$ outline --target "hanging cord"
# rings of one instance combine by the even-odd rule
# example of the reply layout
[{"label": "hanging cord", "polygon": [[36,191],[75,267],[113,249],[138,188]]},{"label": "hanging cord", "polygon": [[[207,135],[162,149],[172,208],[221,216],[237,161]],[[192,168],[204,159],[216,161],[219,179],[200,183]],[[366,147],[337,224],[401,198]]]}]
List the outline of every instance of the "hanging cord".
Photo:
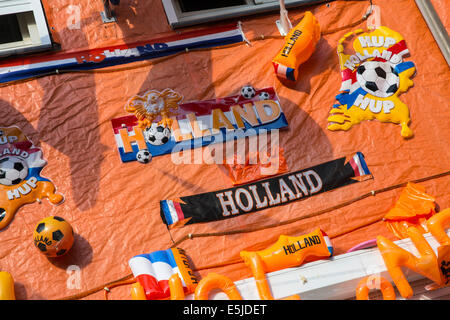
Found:
[{"label": "hanging cord", "polygon": [[[306,219],[313,217],[316,217],[325,213],[339,209],[350,205],[361,200],[406,186],[408,182],[406,182],[375,190],[328,208],[314,212],[310,214],[296,218],[277,223],[259,227],[238,229],[214,233],[190,234],[186,235],[174,243],[171,248],[175,247],[187,240],[193,240],[194,238],[211,237],[223,236],[237,234],[254,232],[294,223]],[[57,300],[77,300],[93,294],[102,290],[108,291],[117,285],[126,285],[125,280],[129,280],[131,284],[134,283],[133,274],[130,274],[117,280],[115,280],[78,294],[59,299]],[[376,217],[364,223],[349,229],[332,234],[328,233],[329,237],[333,239],[366,227],[379,222],[383,221],[384,213],[382,217]],[[244,262],[240,259],[235,259],[227,261],[197,268],[192,271],[198,271],[216,268],[240,263]],[[410,181],[413,183],[420,183],[444,177],[450,175],[450,171],[446,171],[438,174]],[[105,293],[105,297],[107,298],[107,293]],[[128,279],[133,279],[132,281]]]},{"label": "hanging cord", "polygon": [[[11,81],[0,84],[0,88],[9,86],[14,84],[18,84],[30,81],[36,79],[48,76],[67,74],[71,73],[90,74],[113,73],[123,71],[127,71],[141,68],[157,64],[168,60],[178,56],[179,55],[191,52],[197,52],[223,49],[243,45],[240,43],[231,44],[210,48],[194,48],[179,52],[168,56],[140,62],[130,63],[132,65],[128,65],[121,67],[108,67],[103,69],[85,70],[67,69],[69,70],[56,70],[25,79]],[[344,26],[329,30],[322,31],[321,34],[326,35],[338,32],[345,29],[351,28],[360,24],[366,20],[372,12],[372,0],[333,0],[326,2],[347,1],[369,1],[370,5],[370,10],[364,14],[362,18],[355,22]],[[244,34],[244,42],[248,44],[255,41],[262,41],[272,39],[284,39],[284,36],[278,35],[260,35],[250,39],[245,38]],[[239,28],[243,28],[241,24],[238,24]]]}]

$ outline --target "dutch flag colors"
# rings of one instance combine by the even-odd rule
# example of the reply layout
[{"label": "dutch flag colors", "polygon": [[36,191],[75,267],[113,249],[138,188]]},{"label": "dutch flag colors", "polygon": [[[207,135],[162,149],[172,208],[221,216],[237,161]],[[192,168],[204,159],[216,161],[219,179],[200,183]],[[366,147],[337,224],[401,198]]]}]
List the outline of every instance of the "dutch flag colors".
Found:
[{"label": "dutch flag colors", "polygon": [[174,248],[158,251],[147,254],[143,254],[135,256],[129,260],[129,265],[134,276],[144,289],[147,300],[153,300],[166,298],[170,296],[169,279],[173,274],[178,274],[182,282],[183,288],[186,293],[192,291],[197,281],[189,267],[186,255],[182,249]]},{"label": "dutch flag colors", "polygon": [[360,176],[369,175],[371,174],[365,162],[363,154],[361,152],[357,152],[350,160],[349,162],[353,169],[356,177]]}]

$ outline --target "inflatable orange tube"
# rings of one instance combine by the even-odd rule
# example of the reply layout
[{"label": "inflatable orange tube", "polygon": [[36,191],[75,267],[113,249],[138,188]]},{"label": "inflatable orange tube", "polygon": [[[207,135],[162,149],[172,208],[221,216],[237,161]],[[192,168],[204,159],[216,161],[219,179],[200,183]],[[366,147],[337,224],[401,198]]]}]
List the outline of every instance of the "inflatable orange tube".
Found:
[{"label": "inflatable orange tube", "polygon": [[261,299],[266,300],[273,300],[270,288],[266,278],[266,273],[301,265],[307,258],[320,259],[330,257],[333,250],[328,237],[319,227],[311,233],[296,237],[292,237],[281,235],[276,243],[264,250],[253,252],[242,251],[240,254],[246,265],[251,269],[256,282],[256,285]]},{"label": "inflatable orange tube", "polygon": [[183,287],[181,279],[178,274],[179,273],[176,273],[171,276],[170,275],[169,282],[170,294],[171,300],[184,300],[185,296]]},{"label": "inflatable orange tube", "polygon": [[138,282],[132,284],[131,294],[132,300],[147,300],[144,289],[140,283]]},{"label": "inflatable orange tube", "polygon": [[7,272],[2,271],[1,273],[0,271],[0,300],[15,300],[14,283],[13,277]]},{"label": "inflatable orange tube", "polygon": [[450,238],[447,234],[445,230],[445,224],[450,221],[450,208],[444,210],[433,216],[427,220],[427,225],[428,229],[436,239],[441,245],[450,245]]},{"label": "inflatable orange tube", "polygon": [[356,289],[356,300],[369,300],[369,289],[380,289],[382,293],[384,300],[395,300],[396,298],[395,290],[389,281],[383,277],[377,276],[374,277],[370,276],[364,278],[360,280]]},{"label": "inflatable orange tube", "polygon": [[220,289],[227,295],[230,300],[243,300],[233,281],[226,277],[216,273],[209,273],[206,277],[201,280],[195,290],[195,295],[194,293],[195,300],[208,300],[208,297],[211,290],[216,289]]}]

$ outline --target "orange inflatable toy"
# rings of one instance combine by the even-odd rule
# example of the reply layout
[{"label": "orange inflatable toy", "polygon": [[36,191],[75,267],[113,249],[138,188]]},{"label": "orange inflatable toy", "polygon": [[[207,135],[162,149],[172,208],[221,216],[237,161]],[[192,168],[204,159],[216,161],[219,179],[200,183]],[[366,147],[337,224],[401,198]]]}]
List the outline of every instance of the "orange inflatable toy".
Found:
[{"label": "orange inflatable toy", "polygon": [[416,247],[420,255],[419,258],[407,251],[401,248],[385,237],[379,236],[377,239],[377,244],[386,266],[389,273],[403,298],[409,298],[413,296],[413,291],[404,274],[401,267],[406,267],[433,281],[438,285],[443,285],[443,279],[438,263],[437,258],[433,250],[420,231],[414,227],[409,227],[407,233]]},{"label": "orange inflatable toy", "polygon": [[307,259],[310,261],[329,257],[334,253],[328,237],[325,232],[318,228],[311,233],[297,237],[292,237],[281,235],[276,243],[264,250],[254,252],[242,251],[240,254],[247,266],[250,267],[254,276],[260,297],[264,300],[273,300],[273,298],[265,275],[266,273],[301,265]]},{"label": "orange inflatable toy", "polygon": [[399,198],[392,209],[390,209],[383,219],[386,223],[389,230],[393,232],[396,237],[403,239],[408,237],[407,230],[410,226],[414,226],[422,233],[427,233],[427,220],[435,214],[435,198],[425,193],[425,188],[421,185],[413,183],[408,183],[401,193]]},{"label": "orange inflatable toy", "polygon": [[211,290],[216,289],[220,289],[227,295],[230,300],[243,300],[233,281],[226,277],[216,273],[209,273],[206,277],[201,280],[195,290],[195,300],[208,300],[208,296]]},{"label": "orange inflatable toy", "polygon": [[362,279],[358,284],[356,291],[356,300],[369,300],[369,290],[374,289],[380,289],[382,293],[384,300],[395,300],[396,298],[395,290],[389,281],[383,277],[378,276],[374,277],[370,276]]},{"label": "orange inflatable toy", "polygon": [[447,234],[445,230],[445,225],[450,222],[450,208],[448,208],[430,218],[427,222],[428,229],[432,234],[437,241],[442,245],[437,248],[438,258],[438,264],[441,271],[442,278],[441,285],[445,285],[445,286],[450,284],[450,238]]},{"label": "orange inflatable toy", "polygon": [[320,27],[315,17],[311,12],[307,11],[303,19],[286,35],[284,44],[281,50],[272,61],[274,66],[276,75],[282,78],[294,81],[298,80],[299,76],[299,65],[308,60],[315,50],[316,45],[320,38]]}]

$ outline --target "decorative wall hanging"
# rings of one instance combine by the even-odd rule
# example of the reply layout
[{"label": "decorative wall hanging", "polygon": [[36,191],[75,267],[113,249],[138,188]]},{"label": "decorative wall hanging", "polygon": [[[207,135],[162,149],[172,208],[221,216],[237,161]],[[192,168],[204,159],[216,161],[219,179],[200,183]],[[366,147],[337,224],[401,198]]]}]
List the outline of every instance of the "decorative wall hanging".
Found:
[{"label": "decorative wall hanging", "polygon": [[215,28],[192,31],[161,38],[136,43],[113,46],[90,50],[67,53],[61,53],[41,55],[25,59],[21,58],[6,61],[0,64],[0,83],[2,83],[41,76],[51,74],[55,74],[66,71],[89,70],[102,68],[168,56],[189,50],[211,48],[242,42],[245,38],[240,26],[233,25]]},{"label": "decorative wall hanging", "polygon": [[10,223],[18,209],[23,205],[39,201],[44,198],[48,198],[51,203],[56,204],[61,203],[64,199],[62,195],[55,193],[55,185],[49,180],[40,176],[42,170],[46,164],[40,148],[34,146],[32,142],[25,136],[19,128],[15,127],[0,128],[0,229],[2,229]]},{"label": "decorative wall hanging", "polygon": [[228,189],[183,197],[178,201],[169,199],[160,201],[160,211],[163,222],[170,227],[182,226],[189,224],[222,220],[272,207],[278,206],[302,199],[324,192],[371,178],[373,178],[365,162],[363,154],[358,152],[347,161],[345,157],[320,164],[310,168],[255,182]]},{"label": "decorative wall hanging", "polygon": [[[348,33],[339,40],[338,53],[342,79],[341,93],[336,96],[337,102],[332,108],[330,112],[328,129],[333,131],[338,130],[348,130],[354,125],[366,120],[376,119],[382,122],[389,122],[401,125],[401,135],[405,138],[413,137],[413,132],[409,126],[410,118],[408,106],[401,101],[398,96],[409,89],[413,84],[411,78],[416,70],[414,63],[410,61],[403,61],[403,57],[409,53],[405,40],[400,34],[384,26],[381,26],[370,32],[364,32],[360,29]],[[344,54],[344,40],[353,35],[358,35],[353,44],[354,54],[350,55]]]},{"label": "decorative wall hanging", "polygon": [[262,130],[268,131],[287,127],[288,123],[282,109],[278,98],[273,88],[255,90],[251,87],[243,87],[242,94],[233,96],[202,101],[197,101],[179,104],[182,96],[171,89],[166,89],[161,92],[154,90],[150,90],[143,95],[133,97],[125,107],[127,111],[135,114],[113,119],[112,124],[120,157],[123,162],[135,161],[146,162],[152,157],[179,151],[188,150],[245,136],[255,135]]}]

